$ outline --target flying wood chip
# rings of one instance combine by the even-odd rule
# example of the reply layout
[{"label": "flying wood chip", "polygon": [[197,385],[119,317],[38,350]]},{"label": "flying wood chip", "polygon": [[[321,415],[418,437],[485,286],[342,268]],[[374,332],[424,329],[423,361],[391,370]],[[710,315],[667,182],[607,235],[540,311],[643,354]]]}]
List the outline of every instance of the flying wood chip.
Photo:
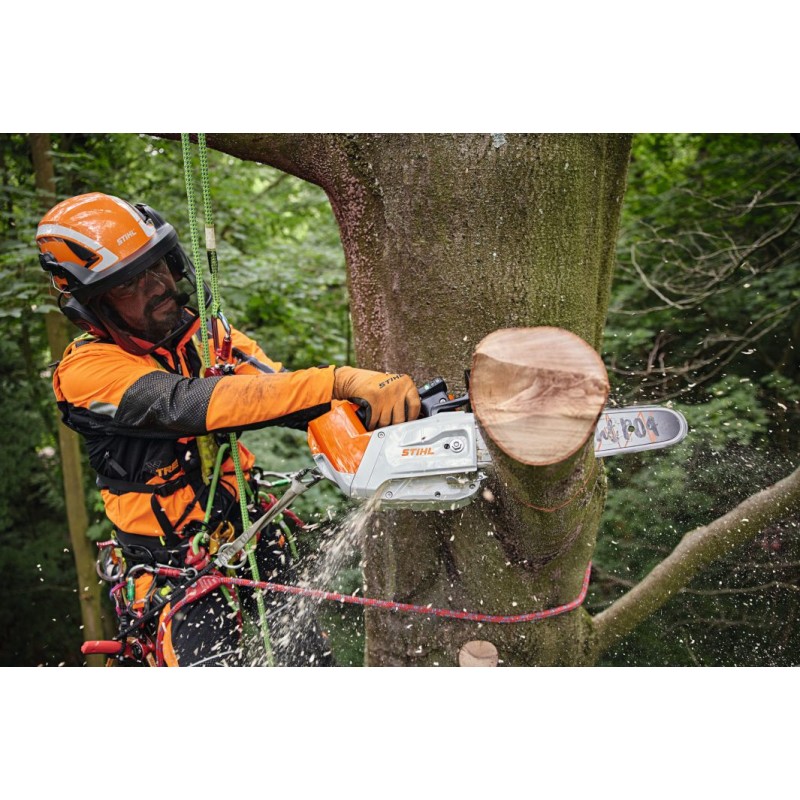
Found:
[{"label": "flying wood chip", "polygon": [[472,407],[485,433],[509,456],[522,463],[539,466],[560,462],[576,452],[591,435],[608,396],[609,384],[605,366],[596,351],[577,335],[563,329],[551,327],[501,329],[487,336],[479,343],[473,356],[470,389]]}]

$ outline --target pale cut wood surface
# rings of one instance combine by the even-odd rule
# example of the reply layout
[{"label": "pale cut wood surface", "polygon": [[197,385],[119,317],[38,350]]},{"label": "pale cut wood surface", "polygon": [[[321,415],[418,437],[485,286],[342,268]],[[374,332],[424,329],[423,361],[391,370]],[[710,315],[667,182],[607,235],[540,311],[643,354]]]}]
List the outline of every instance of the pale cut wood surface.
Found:
[{"label": "pale cut wood surface", "polygon": [[485,337],[477,346],[473,358],[469,392],[473,409],[484,432],[509,456],[522,463],[539,466],[560,462],[576,452],[591,435],[608,396],[609,384],[605,366],[596,351],[578,336],[560,327],[503,328]]},{"label": "pale cut wood surface", "polygon": [[498,651],[495,645],[489,641],[481,640],[474,640],[464,644],[459,652],[458,658],[460,667],[495,667],[498,665],[499,657]]}]

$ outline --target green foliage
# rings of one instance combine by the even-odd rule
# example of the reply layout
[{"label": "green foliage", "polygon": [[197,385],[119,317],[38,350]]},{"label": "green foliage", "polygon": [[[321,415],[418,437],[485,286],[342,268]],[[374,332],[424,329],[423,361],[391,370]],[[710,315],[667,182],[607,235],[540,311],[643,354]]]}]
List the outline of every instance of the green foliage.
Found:
[{"label": "green foliage", "polygon": [[[619,266],[606,333],[606,358],[619,402],[678,400],[691,430],[684,444],[663,452],[608,460],[609,494],[595,558],[597,576],[590,593],[590,609],[597,612],[641,579],[676,546],[683,534],[724,514],[748,496],[788,474],[795,466],[800,443],[800,398],[798,352],[798,227],[800,152],[788,135],[751,135],[650,134],[635,137],[619,242]],[[604,663],[652,665],[784,665],[800,663],[800,628],[796,621],[797,564],[800,545],[796,521],[788,519],[764,532],[762,538],[704,571],[684,592],[607,654]]]},{"label": "green foliage", "polygon": [[787,135],[698,135],[653,135],[636,137],[618,247],[619,265],[606,332],[607,357],[619,392],[627,399],[679,397],[690,402],[703,399],[707,383],[730,373],[755,380],[773,371],[798,381],[798,351],[800,332],[795,324],[800,298],[797,276],[800,265],[800,199],[797,188],[800,171],[800,150]]},{"label": "green foliage", "polygon": [[0,493],[0,630],[4,631],[0,644],[0,665],[80,663],[80,614],[74,568],[69,550],[59,464],[52,438],[55,422],[51,400],[45,393],[37,371],[31,374],[23,353],[38,346],[27,338],[31,333],[18,323],[15,340],[9,336],[0,339],[0,416],[7,421],[0,450],[0,473],[3,477]]},{"label": "green foliage", "polygon": [[700,405],[685,407],[686,416],[692,430],[693,437],[705,442],[714,453],[720,453],[734,445],[751,446],[765,432],[769,420],[766,412],[760,405],[757,397],[756,386],[748,379],[728,376],[713,385],[711,392],[711,399]]}]

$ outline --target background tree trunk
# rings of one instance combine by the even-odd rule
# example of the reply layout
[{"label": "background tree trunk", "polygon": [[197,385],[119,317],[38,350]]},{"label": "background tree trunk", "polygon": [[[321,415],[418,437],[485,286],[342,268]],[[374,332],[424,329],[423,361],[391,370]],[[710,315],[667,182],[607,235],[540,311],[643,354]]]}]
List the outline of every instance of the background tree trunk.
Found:
[{"label": "background tree trunk", "polygon": [[[102,639],[106,637],[101,602],[100,587],[95,568],[96,552],[94,545],[86,536],[89,523],[85,494],[79,436],[58,421],[58,437],[69,535],[77,574],[84,640]],[[35,177],[35,183],[41,198],[43,213],[55,203],[55,176],[49,134],[29,134]],[[59,312],[49,312],[45,321],[49,348],[53,360],[60,359],[71,338],[68,329],[69,323]],[[89,656],[86,663],[90,666],[103,666],[105,662],[104,656]]]},{"label": "background tree trunk", "polygon": [[[474,348],[486,334],[504,327],[551,326],[566,328],[599,350],[609,295],[620,207],[624,192],[630,144],[628,135],[209,135],[209,145],[240,157],[271,164],[324,187],[340,227],[347,262],[357,360],[361,367],[409,372],[420,383],[436,374],[444,376],[452,390],[461,391]],[[377,514],[364,552],[367,593],[406,602],[501,614],[521,613],[559,605],[576,597],[592,554],[605,493],[605,480],[589,446],[565,463],[537,468],[517,464],[493,447],[496,466],[483,501],[459,511],[442,513],[393,512]],[[456,665],[460,648],[471,640],[491,641],[504,665],[585,663],[591,631],[589,616],[582,611],[535,623],[493,626],[367,611],[367,663],[371,665]]]}]

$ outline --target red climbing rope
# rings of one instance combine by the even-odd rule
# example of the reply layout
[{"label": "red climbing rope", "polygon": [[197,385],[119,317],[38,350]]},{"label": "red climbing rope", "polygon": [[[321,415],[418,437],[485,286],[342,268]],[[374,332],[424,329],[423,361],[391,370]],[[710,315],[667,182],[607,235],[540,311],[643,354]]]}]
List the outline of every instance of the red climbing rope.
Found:
[{"label": "red climbing rope", "polygon": [[[469,621],[500,624],[531,622],[549,618],[569,612],[579,607],[583,602],[587,594],[592,566],[590,562],[586,569],[580,593],[574,600],[560,606],[519,615],[497,615],[437,608],[363,597],[261,581],[229,577],[211,574],[204,577],[203,594],[220,586],[239,586],[307,597],[319,600],[326,600],[399,612],[404,612]],[[163,664],[162,649],[163,645],[162,640],[167,624],[183,604],[179,602],[168,614],[159,626],[156,650],[158,663]],[[156,575],[171,578],[181,578],[186,576],[182,570],[159,567],[154,570]]]}]

